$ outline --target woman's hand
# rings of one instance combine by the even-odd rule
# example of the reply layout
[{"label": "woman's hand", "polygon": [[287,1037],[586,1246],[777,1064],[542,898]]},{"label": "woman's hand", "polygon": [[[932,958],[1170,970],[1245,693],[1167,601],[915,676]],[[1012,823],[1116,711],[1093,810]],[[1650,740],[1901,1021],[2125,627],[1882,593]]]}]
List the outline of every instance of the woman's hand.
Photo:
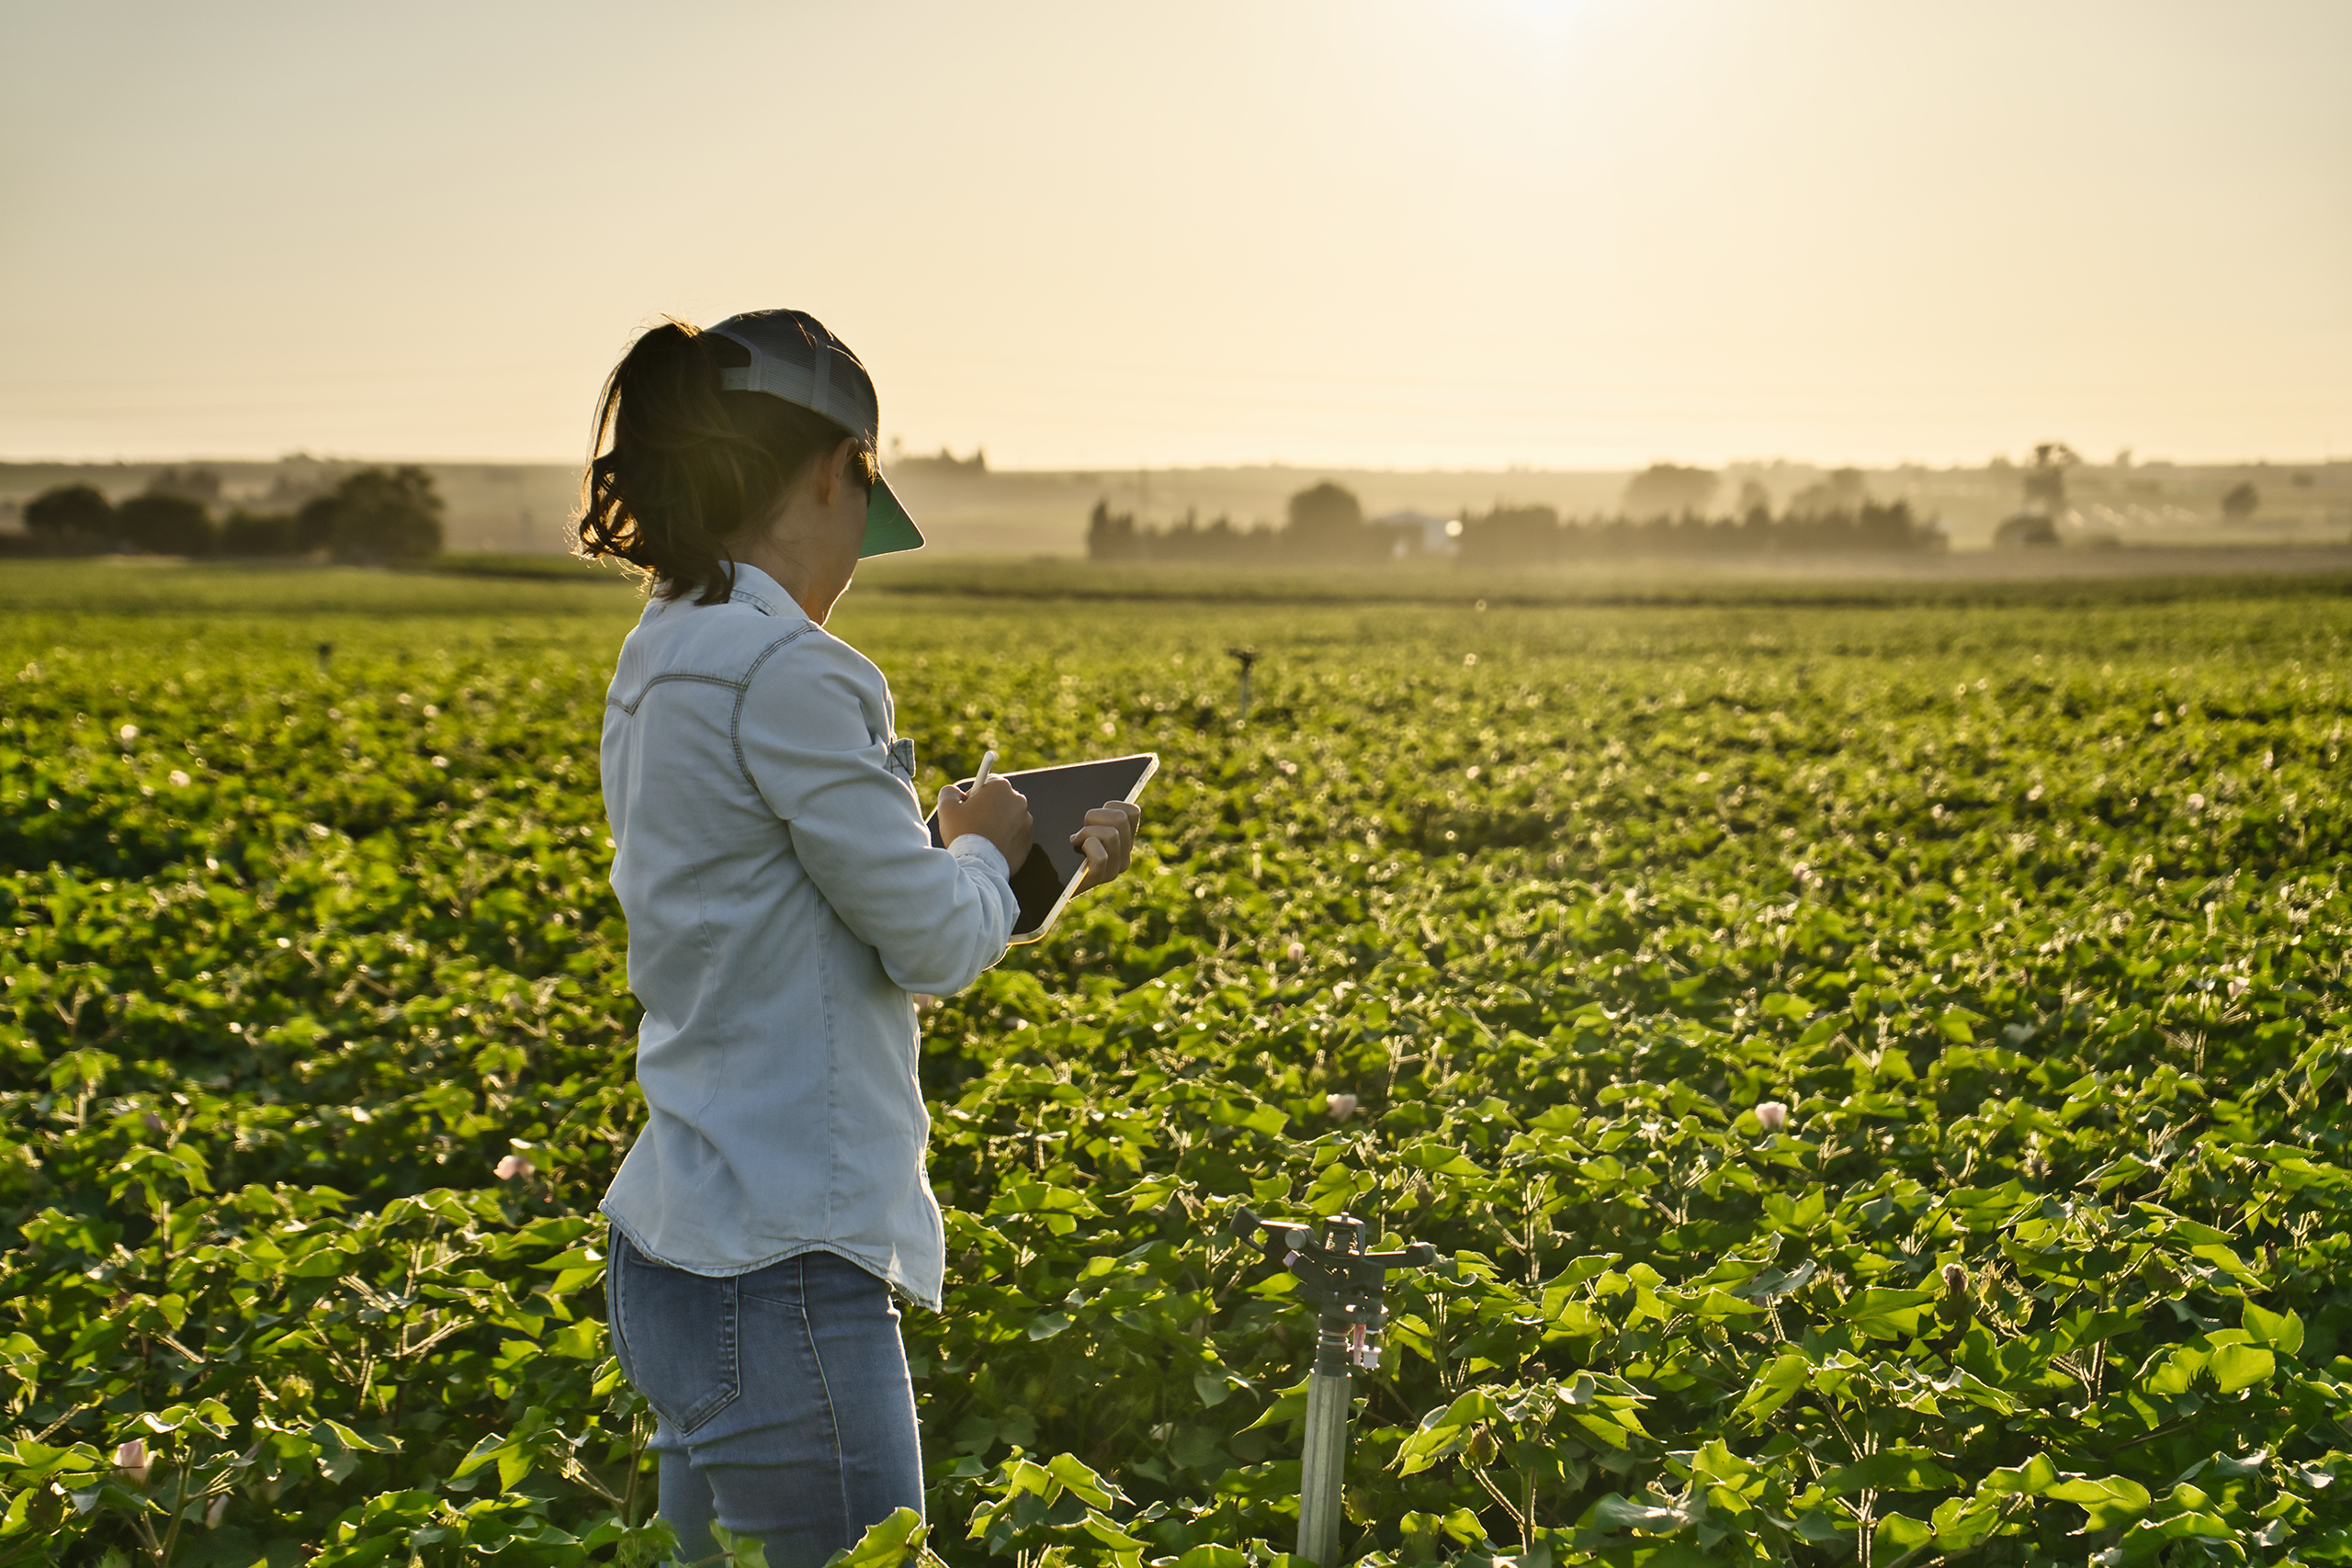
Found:
[{"label": "woman's hand", "polygon": [[1087,812],[1086,824],[1069,841],[1088,858],[1087,872],[1077,891],[1082,892],[1113,880],[1128,870],[1141,807],[1131,802],[1114,801]]},{"label": "woman's hand", "polygon": [[937,807],[943,841],[950,845],[967,833],[978,833],[999,848],[1011,870],[1017,872],[1026,860],[1033,844],[1034,822],[1025,798],[1001,776],[993,776],[967,795],[953,783],[944,787],[938,796]]}]

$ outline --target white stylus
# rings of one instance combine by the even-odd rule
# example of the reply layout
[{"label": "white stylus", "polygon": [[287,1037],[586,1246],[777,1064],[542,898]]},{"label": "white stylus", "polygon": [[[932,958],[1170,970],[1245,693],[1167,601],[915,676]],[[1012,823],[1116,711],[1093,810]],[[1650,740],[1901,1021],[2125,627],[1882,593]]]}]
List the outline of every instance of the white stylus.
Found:
[{"label": "white stylus", "polygon": [[972,786],[974,794],[989,780],[994,763],[997,758],[997,752],[992,749],[986,750]]}]

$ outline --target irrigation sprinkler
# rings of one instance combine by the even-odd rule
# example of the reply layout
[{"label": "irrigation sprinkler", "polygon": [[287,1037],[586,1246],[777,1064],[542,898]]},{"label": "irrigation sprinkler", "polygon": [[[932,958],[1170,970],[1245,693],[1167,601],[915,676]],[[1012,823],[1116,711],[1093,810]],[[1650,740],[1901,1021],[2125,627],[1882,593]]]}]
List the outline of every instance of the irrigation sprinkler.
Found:
[{"label": "irrigation sprinkler", "polygon": [[1252,667],[1261,656],[1256,650],[1244,648],[1227,649],[1227,655],[1238,662],[1240,674],[1239,684],[1239,719],[1246,722],[1250,705],[1250,674]]},{"label": "irrigation sprinkler", "polygon": [[1343,1213],[1324,1220],[1319,1240],[1310,1227],[1263,1220],[1245,1207],[1231,1217],[1231,1233],[1244,1241],[1256,1239],[1268,1258],[1284,1267],[1299,1282],[1300,1293],[1318,1312],[1316,1353],[1308,1386],[1296,1555],[1319,1568],[1337,1568],[1352,1369],[1377,1370],[1381,1357],[1381,1335],[1388,1314],[1385,1296],[1387,1272],[1396,1269],[1435,1269],[1451,1275],[1430,1243],[1415,1243],[1397,1252],[1364,1252],[1365,1222]]}]

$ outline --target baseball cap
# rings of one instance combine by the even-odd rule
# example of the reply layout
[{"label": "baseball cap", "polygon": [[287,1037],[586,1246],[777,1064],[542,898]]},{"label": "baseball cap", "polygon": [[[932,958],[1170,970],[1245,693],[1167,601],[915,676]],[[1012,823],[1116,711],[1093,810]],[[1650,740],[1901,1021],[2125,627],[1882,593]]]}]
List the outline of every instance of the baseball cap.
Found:
[{"label": "baseball cap", "polygon": [[[722,389],[763,392],[818,413],[841,425],[879,458],[877,396],[871,378],[854,354],[814,317],[797,310],[774,310],[738,314],[703,331],[722,335],[750,351],[749,366],[722,368]],[[885,479],[878,477],[871,491],[860,558],[919,548],[926,541]]]}]

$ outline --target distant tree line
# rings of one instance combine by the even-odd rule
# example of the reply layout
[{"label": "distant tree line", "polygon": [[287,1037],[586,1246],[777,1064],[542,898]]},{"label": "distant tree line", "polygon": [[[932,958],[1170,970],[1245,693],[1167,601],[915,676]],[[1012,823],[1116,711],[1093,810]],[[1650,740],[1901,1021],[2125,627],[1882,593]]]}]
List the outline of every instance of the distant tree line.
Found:
[{"label": "distant tree line", "polygon": [[1088,547],[1089,558],[1104,561],[1233,561],[1340,563],[1386,558],[1420,544],[1419,530],[1366,522],[1359,499],[1347,489],[1327,480],[1292,495],[1287,502],[1285,525],[1279,530],[1261,522],[1243,529],[1222,516],[1204,525],[1193,516],[1159,528],[1137,522],[1132,513],[1114,513],[1105,501],[1098,501],[1089,519]]},{"label": "distant tree line", "polygon": [[1708,517],[1704,511],[1717,490],[1718,477],[1708,470],[1659,464],[1633,478],[1626,490],[1627,515],[1589,520],[1565,520],[1550,505],[1498,506],[1483,514],[1465,512],[1436,540],[1419,523],[1368,522],[1355,495],[1329,480],[1290,497],[1284,527],[1238,527],[1224,517],[1202,526],[1194,517],[1156,528],[1098,501],[1088,524],[1088,557],[1099,561],[1198,561],[1344,564],[1434,552],[1456,556],[1464,566],[1509,566],[1603,558],[1928,551],[1947,548],[1948,537],[1934,521],[1917,519],[1905,502],[1879,502],[1867,496],[1859,471],[1841,468],[1792,499],[1784,513],[1774,515],[1766,492],[1751,481],[1741,490],[1737,516]]},{"label": "distant tree line", "polygon": [[53,556],[133,552],[186,557],[321,557],[347,562],[385,563],[428,558],[444,546],[444,503],[425,469],[411,465],[393,468],[371,468],[350,473],[328,491],[287,512],[258,513],[238,506],[216,522],[211,511],[220,491],[218,477],[204,469],[164,469],[141,493],[115,503],[86,483],[58,487],[38,495],[24,506],[25,536],[10,544],[10,553]]},{"label": "distant tree line", "polygon": [[1759,506],[1740,518],[1665,517],[1564,520],[1549,506],[1505,507],[1464,518],[1458,558],[1464,566],[1504,566],[1620,558],[1928,552],[1948,548],[1948,537],[1938,525],[1916,519],[1907,503],[1862,501],[1851,507],[1775,517]]}]

